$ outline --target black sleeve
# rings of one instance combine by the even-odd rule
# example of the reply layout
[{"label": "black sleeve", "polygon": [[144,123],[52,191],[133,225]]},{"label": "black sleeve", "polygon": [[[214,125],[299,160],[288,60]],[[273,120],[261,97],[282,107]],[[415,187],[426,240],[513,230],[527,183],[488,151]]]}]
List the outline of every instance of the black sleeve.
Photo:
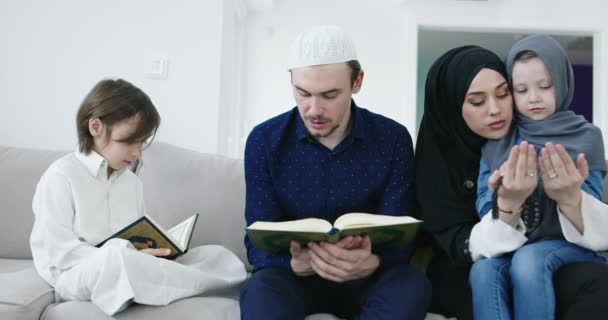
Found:
[{"label": "black sleeve", "polygon": [[441,249],[458,265],[468,265],[472,263],[472,259],[468,249],[468,241],[474,224],[458,224],[438,232],[433,232],[433,237]]}]

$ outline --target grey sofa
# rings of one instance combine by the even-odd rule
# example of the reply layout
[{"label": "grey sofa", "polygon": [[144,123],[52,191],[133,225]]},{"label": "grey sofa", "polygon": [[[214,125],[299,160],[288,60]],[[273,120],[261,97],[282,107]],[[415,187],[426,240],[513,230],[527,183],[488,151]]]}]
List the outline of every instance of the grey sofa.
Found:
[{"label": "grey sofa", "polygon": [[[144,154],[144,165],[137,171],[144,184],[146,204],[149,213],[163,225],[169,227],[197,212],[201,213],[192,241],[193,246],[215,243],[225,246],[246,262],[245,251],[242,240],[245,222],[243,217],[244,199],[243,163],[239,160],[194,152],[156,141]],[[54,303],[54,291],[37,274],[33,266],[29,244],[29,237],[33,222],[31,203],[37,182],[50,163],[70,151],[58,151],[38,150],[0,146],[0,284],[0,319],[110,319],[95,306],[88,302]],[[181,300],[165,307],[156,307],[136,305],[117,315],[117,319],[239,319],[238,292],[227,292],[221,297],[198,297]]]},{"label": "grey sofa", "polygon": [[[163,226],[170,227],[197,212],[200,216],[192,241],[192,246],[208,244],[220,244],[232,251],[247,265],[243,242],[245,222],[243,217],[245,192],[242,160],[200,153],[180,148],[161,142],[156,142],[143,154],[144,165],[136,172],[143,181],[147,210]],[[49,320],[62,319],[110,319],[90,302],[73,302],[55,303],[53,289],[38,276],[33,266],[29,244],[29,237],[33,222],[31,202],[38,179],[51,162],[70,151],[58,151],[38,150],[0,146],[0,284],[0,319],[22,320],[41,319]],[[115,319],[239,319],[238,292],[227,292],[221,296],[201,296],[184,299],[163,307],[136,305],[117,315]],[[335,319],[332,315],[311,315],[306,319]],[[429,315],[426,319],[444,319],[440,316]]]}]

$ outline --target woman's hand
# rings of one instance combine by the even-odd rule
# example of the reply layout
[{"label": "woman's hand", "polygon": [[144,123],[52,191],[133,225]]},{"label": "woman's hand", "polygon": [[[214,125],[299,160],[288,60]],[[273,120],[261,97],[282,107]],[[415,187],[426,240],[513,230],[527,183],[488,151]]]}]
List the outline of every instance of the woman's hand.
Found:
[{"label": "woman's hand", "polygon": [[584,229],[581,212],[581,204],[582,194],[581,187],[589,174],[589,168],[586,160],[584,154],[578,154],[576,162],[576,166],[563,146],[559,144],[555,145],[549,141],[542,150],[539,160],[543,182],[544,189],[548,197],[555,201],[562,212],[582,234]]},{"label": "woman's hand", "polygon": [[[522,206],[526,200],[536,188],[538,183],[537,174],[536,153],[533,146],[524,141],[519,145],[513,146],[506,162],[501,166],[500,170],[496,170],[490,177],[488,181],[488,185],[490,189],[498,194],[497,205],[500,210],[499,217],[502,221],[515,227],[519,221]],[[500,187],[496,191],[498,180],[502,176],[502,182]],[[512,212],[510,214],[505,212]]]}]

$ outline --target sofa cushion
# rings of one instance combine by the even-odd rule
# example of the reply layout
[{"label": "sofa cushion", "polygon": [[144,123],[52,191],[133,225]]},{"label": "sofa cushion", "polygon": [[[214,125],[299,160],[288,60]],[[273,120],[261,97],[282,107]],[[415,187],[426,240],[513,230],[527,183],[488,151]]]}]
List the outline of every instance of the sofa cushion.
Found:
[{"label": "sofa cushion", "polygon": [[[109,320],[113,319],[122,320],[140,319],[155,320],[177,319],[184,320],[198,320],[202,319],[225,320],[236,320],[240,319],[240,310],[238,301],[229,298],[211,297],[193,297],[174,302],[167,306],[158,307],[139,305],[133,305],[123,312],[111,317],[107,316],[98,308],[90,302],[73,301],[50,305],[40,320],[74,320],[78,319],[95,320]],[[330,314],[316,314],[307,316],[304,320],[342,320]],[[444,316],[433,314],[427,314],[425,320],[446,320]],[[456,320],[454,317],[449,320]]]},{"label": "sofa cushion", "polygon": [[216,155],[206,154],[193,151],[156,141],[142,154],[143,165],[137,172],[142,181],[147,212],[167,229],[195,213],[200,213],[192,238],[191,247],[207,244],[219,244],[233,252],[247,265],[245,249],[243,241],[245,233],[244,205],[245,199],[245,189],[243,161]]},{"label": "sofa cushion", "polygon": [[0,319],[38,319],[48,305],[54,301],[54,293],[52,288],[41,278],[38,275],[31,260],[0,259],[0,299]]},{"label": "sofa cushion", "polygon": [[0,225],[0,257],[16,259],[31,259],[31,251],[29,247],[29,236],[31,232],[33,223],[32,201],[36,186],[42,174],[52,162],[67,153],[63,151],[38,150],[0,146],[0,194],[2,198],[0,202],[0,211],[3,221]]},{"label": "sofa cushion", "polygon": [[135,304],[112,318],[106,315],[98,308],[93,304],[89,302],[73,301],[56,304],[49,306],[43,316],[41,320],[79,320],[83,319],[92,320],[101,320],[118,319],[123,320],[137,319],[162,320],[173,319],[188,320],[215,319],[219,320],[228,319],[235,320],[240,318],[239,307],[238,301],[230,298],[216,297],[194,297],[176,301],[166,306],[158,307],[141,305]]}]

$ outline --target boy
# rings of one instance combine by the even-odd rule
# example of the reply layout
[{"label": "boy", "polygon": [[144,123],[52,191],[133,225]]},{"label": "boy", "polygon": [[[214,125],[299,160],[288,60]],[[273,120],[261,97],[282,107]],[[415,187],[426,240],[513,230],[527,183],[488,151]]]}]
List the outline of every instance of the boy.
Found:
[{"label": "boy", "polygon": [[170,250],[165,248],[137,250],[126,240],[112,239],[99,248],[94,246],[145,213],[141,180],[128,168],[139,158],[147,140],[154,136],[160,122],[160,116],[147,95],[129,82],[120,79],[100,81],[82,102],[76,118],[79,144],[78,150],[59,159],[50,165],[39,181],[33,201],[35,220],[30,240],[34,263],[38,272],[55,289],[56,301],[76,300],[85,301],[90,300],[109,316],[123,310],[133,302],[154,305],[165,305],[175,300],[238,284],[245,279],[246,273],[243,264],[229,251],[219,246],[209,246],[194,248],[182,259],[187,265],[159,258],[168,255]]}]

